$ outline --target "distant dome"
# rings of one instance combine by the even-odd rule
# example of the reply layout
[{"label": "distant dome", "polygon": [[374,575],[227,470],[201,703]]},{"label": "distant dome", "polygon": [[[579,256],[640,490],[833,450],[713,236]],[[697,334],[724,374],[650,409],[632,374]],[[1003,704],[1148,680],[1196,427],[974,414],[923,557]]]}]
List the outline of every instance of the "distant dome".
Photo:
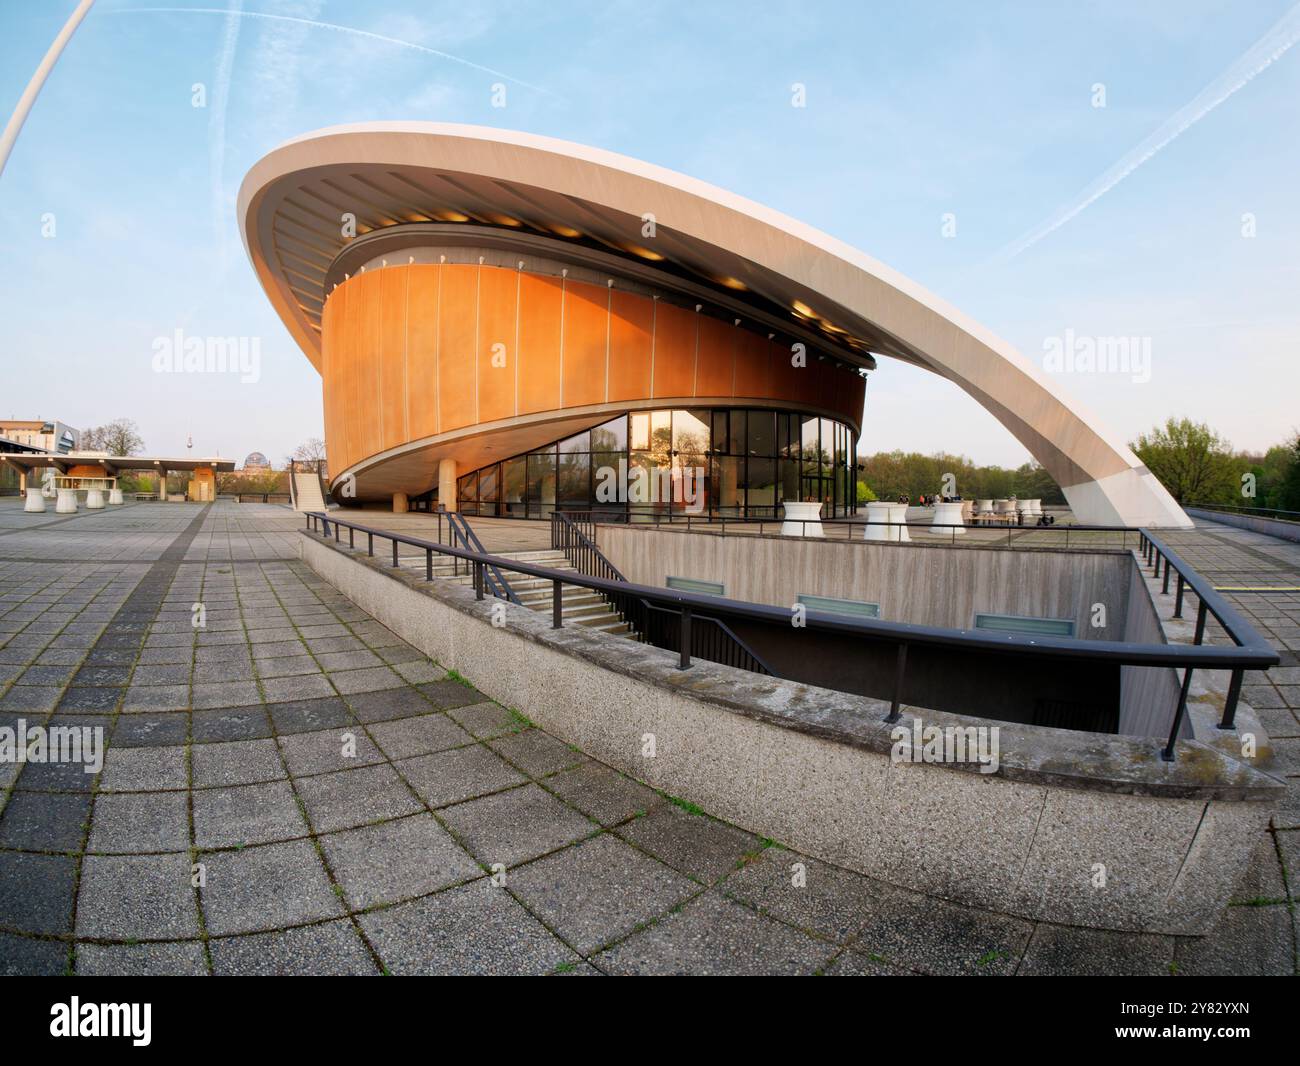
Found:
[{"label": "distant dome", "polygon": [[265,455],[260,452],[254,451],[247,456],[244,461],[243,466],[244,470],[259,469],[270,469],[270,464]]}]

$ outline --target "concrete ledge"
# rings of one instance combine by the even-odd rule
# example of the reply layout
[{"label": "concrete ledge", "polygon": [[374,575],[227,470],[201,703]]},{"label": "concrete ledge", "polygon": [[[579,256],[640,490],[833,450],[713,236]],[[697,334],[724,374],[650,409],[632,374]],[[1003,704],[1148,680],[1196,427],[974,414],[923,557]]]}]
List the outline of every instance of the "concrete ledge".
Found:
[{"label": "concrete ledge", "polygon": [[[484,692],[600,760],[761,835],[886,882],[991,910],[1100,928],[1194,934],[1207,933],[1225,904],[1284,785],[1224,745],[1187,741],[1176,763],[1161,763],[1154,740],[1001,725],[1001,766],[996,774],[979,774],[972,766],[896,763],[884,703],[700,662],[681,672],[669,652],[573,626],[553,631],[547,616],[493,600],[478,601],[462,585],[422,579],[303,531],[300,555],[312,568],[365,610],[435,660],[469,678]],[[914,713],[928,725],[991,725],[984,720],[907,708],[901,724],[910,728]]]},{"label": "concrete ledge", "polygon": [[1212,511],[1188,507],[1185,513],[1199,519],[1228,525],[1294,542],[1300,542],[1300,523],[1227,512]]}]

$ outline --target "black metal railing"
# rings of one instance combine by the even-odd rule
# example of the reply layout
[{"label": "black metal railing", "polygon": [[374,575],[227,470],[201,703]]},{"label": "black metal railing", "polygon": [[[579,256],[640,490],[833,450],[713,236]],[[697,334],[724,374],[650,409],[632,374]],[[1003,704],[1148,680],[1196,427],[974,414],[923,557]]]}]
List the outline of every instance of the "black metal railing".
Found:
[{"label": "black metal railing", "polygon": [[[951,523],[922,518],[898,522],[860,518],[795,519],[746,516],[664,509],[660,510],[568,510],[564,511],[585,534],[594,541],[596,525],[605,524],[658,527],[662,526],[689,531],[706,531],[723,535],[793,535],[834,540],[863,539],[866,527],[886,527],[886,539],[890,529],[931,533],[935,530],[947,531],[946,544],[961,546],[959,539],[973,533],[968,546],[984,548],[1012,548],[1071,547],[1071,533],[1074,537],[1073,546],[1116,546],[1123,550],[1139,543],[1139,528],[1129,526],[1068,524],[1026,525],[1010,523],[986,524],[980,521]],[[934,544],[943,533],[927,537],[923,543]],[[1100,541],[1096,534],[1117,535],[1115,545],[1110,537]]]},{"label": "black metal railing", "polygon": [[[810,639],[821,633],[894,646],[896,663],[890,710],[885,721],[899,720],[910,646],[1019,656],[1023,658],[1105,663],[1121,666],[1168,667],[1185,671],[1162,757],[1172,761],[1184,718],[1193,669],[1228,670],[1233,675],[1219,728],[1232,729],[1244,671],[1267,669],[1280,661],[1277,652],[1200,576],[1152,532],[1139,529],[1142,556],[1157,580],[1176,573],[1181,591],[1190,590],[1199,600],[1196,634],[1193,644],[1176,644],[1098,641],[981,630],[960,630],[806,610],[800,627],[792,627],[789,609],[669,589],[655,588],[562,570],[348,522],[320,512],[306,513],[307,529],[339,544],[344,529],[354,550],[356,532],[367,535],[369,554],[373,556],[375,538],[392,543],[392,565],[398,568],[400,545],[421,549],[426,555],[426,579],[432,580],[434,553],[460,560],[472,568],[476,599],[486,597],[488,567],[552,582],[552,627],[563,627],[562,594],[566,584],[616,596],[639,598],[656,611],[677,616],[675,635],[680,669],[689,669],[698,649],[696,618],[708,618],[729,630],[735,625],[779,627],[786,639]],[[1205,621],[1212,615],[1235,644],[1231,647],[1204,645]]]},{"label": "black metal railing", "polygon": [[[439,517],[445,516],[451,535],[451,544],[456,544],[481,556],[486,554],[484,547],[465,517],[455,512],[442,511]],[[506,599],[514,604],[523,605],[497,565],[488,565],[482,569],[480,579],[486,582],[487,591],[493,596]]]},{"label": "black metal railing", "polygon": [[[601,592],[602,597],[640,640],[658,647],[679,650],[686,648],[691,656],[763,674],[775,673],[767,663],[720,619],[706,614],[693,614],[685,623],[687,629],[683,639],[681,618],[678,613],[659,609],[636,594]],[[551,516],[551,547],[562,552],[579,573],[627,585],[627,579],[603,554],[589,535],[566,512],[553,512]]]}]

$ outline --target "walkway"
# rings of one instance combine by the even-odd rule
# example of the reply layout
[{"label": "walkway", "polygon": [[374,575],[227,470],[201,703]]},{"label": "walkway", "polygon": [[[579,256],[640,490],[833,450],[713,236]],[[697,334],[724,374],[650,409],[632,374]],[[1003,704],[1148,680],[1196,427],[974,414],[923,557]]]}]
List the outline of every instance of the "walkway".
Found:
[{"label": "walkway", "polygon": [[[942,973],[1293,973],[1295,965],[1294,897],[1300,865],[1295,803],[1261,845],[1257,866],[1215,936],[1202,939],[1091,932],[981,912],[897,890],[782,849],[626,778],[530,725],[524,714],[495,704],[377,624],[296,560],[297,516],[278,506],[143,504],[75,516],[23,515],[19,500],[0,499],[0,725],[100,726],[109,739],[102,773],[84,774],[80,767],[0,764],[0,973]],[[1250,533],[1217,530],[1196,542],[1227,567],[1263,565],[1254,551],[1295,569],[1298,559]],[[1257,692],[1294,758],[1300,677],[1293,663]],[[1256,617],[1293,650],[1300,610],[1294,601],[1256,602]]]}]

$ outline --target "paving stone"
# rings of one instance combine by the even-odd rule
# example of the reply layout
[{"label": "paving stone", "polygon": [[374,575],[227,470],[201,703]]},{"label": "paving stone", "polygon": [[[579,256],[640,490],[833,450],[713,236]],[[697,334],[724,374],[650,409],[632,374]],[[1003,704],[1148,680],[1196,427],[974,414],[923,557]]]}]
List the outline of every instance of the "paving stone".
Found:
[{"label": "paving stone", "polygon": [[918,974],[898,966],[894,966],[851,949],[845,950],[832,962],[823,969],[826,976],[917,976]]},{"label": "paving stone", "polygon": [[187,852],[167,855],[88,855],[83,859],[76,917],[76,933],[78,937],[112,940],[179,939],[198,937],[199,930],[194,898],[191,863]]},{"label": "paving stone", "polygon": [[17,936],[0,931],[0,976],[61,976],[67,971],[68,946],[64,942]]},{"label": "paving stone", "polygon": [[201,855],[207,869],[206,886],[202,889],[201,897],[209,933],[214,936],[242,932],[263,931],[338,916],[342,911],[342,904],[335,894],[312,843],[306,839]]},{"label": "paving stone", "polygon": [[346,725],[355,727],[356,723],[346,704],[338,697],[311,699],[269,705],[269,709],[276,731],[279,735],[332,729]]},{"label": "paving stone", "polygon": [[183,789],[189,785],[186,763],[186,748],[179,746],[148,748],[128,748],[114,747],[106,752],[103,772],[100,781],[100,790],[108,792]]},{"label": "paving stone", "polygon": [[297,779],[296,786],[306,808],[314,830],[321,833],[354,827],[415,812],[422,807],[391,766],[386,764]]},{"label": "paving stone", "polygon": [[869,880],[860,875],[781,848],[769,847],[728,877],[721,887],[725,894],[784,922],[842,944],[855,934],[865,922],[873,899]]},{"label": "paving stone", "polygon": [[567,802],[606,827],[614,825],[636,815],[647,813],[666,802],[658,793],[598,762],[589,761],[574,769],[549,777],[546,781],[546,787],[560,796]]},{"label": "paving stone", "polygon": [[126,689],[114,687],[77,687],[73,686],[64,691],[58,705],[60,710],[79,711],[114,711]]},{"label": "paving stone", "polygon": [[314,675],[265,678],[260,682],[266,703],[290,702],[311,698],[330,697],[335,695],[335,689],[323,675]]},{"label": "paving stone", "polygon": [[[437,706],[443,709],[461,708],[488,703],[493,706],[486,696],[473,687],[454,680],[440,680],[415,686]],[[464,724],[465,720],[457,718]]]},{"label": "paving stone", "polygon": [[852,945],[854,949],[909,968],[932,974],[969,974],[988,975],[1013,973],[1030,937],[1033,925],[1020,919],[976,910],[873,883],[875,898],[866,922]]},{"label": "paving stone", "polygon": [[345,695],[399,688],[405,684],[399,676],[386,666],[379,666],[370,668],[329,673],[329,680],[340,693]]},{"label": "paving stone", "polygon": [[27,686],[13,685],[0,699],[0,711],[20,711],[35,713],[52,711],[58,702],[62,689],[54,686]]},{"label": "paving stone", "polygon": [[178,746],[186,742],[190,729],[190,719],[187,713],[171,713],[123,716],[116,724],[112,740],[113,746],[146,747]]},{"label": "paving stone", "polygon": [[304,658],[313,663],[313,669],[319,668],[311,657],[307,655],[305,645],[295,637],[294,639],[267,643],[255,643],[252,652],[254,659],[258,661],[258,670],[264,665],[261,660],[290,657],[297,658]]},{"label": "paving stone", "polygon": [[288,656],[279,658],[256,659],[256,671],[263,680],[290,677],[300,677],[320,674],[319,665],[309,656]]},{"label": "paving stone", "polygon": [[33,851],[81,851],[86,825],[90,815],[91,799],[88,794],[14,791],[0,818],[0,847],[15,848]]},{"label": "paving stone", "polygon": [[[82,761],[68,761],[37,763],[27,763],[21,769],[21,777],[18,788],[28,790],[61,791],[90,793],[98,776],[94,771],[95,761],[91,758],[89,750],[83,746]],[[78,724],[78,718],[66,717],[51,721],[51,725],[56,727]],[[99,751],[105,750],[101,743]]]},{"label": "paving stone", "polygon": [[279,780],[286,776],[275,738],[261,738],[252,740],[197,744],[192,748],[193,784],[196,789],[218,786],[244,785]]},{"label": "paving stone", "polygon": [[[1286,887],[1284,883],[1281,863],[1272,832],[1262,832],[1241,880],[1232,894],[1232,902],[1237,903],[1251,903],[1263,901],[1286,900]],[[1279,840],[1285,839],[1284,834],[1279,834]]]},{"label": "paving stone", "polygon": [[360,909],[423,895],[456,883],[481,876],[483,871],[455,842],[430,814],[421,813],[380,824],[322,836],[320,841],[336,880],[341,884],[350,908]]},{"label": "paving stone", "polygon": [[431,682],[440,680],[446,675],[444,671],[429,661],[422,659],[411,661],[394,661],[391,657],[388,660],[398,674],[407,682],[413,684]]},{"label": "paving stone", "polygon": [[271,720],[265,707],[259,705],[245,707],[199,710],[192,712],[193,736],[196,746],[203,743],[267,738],[273,735]]},{"label": "paving stone", "polygon": [[197,941],[184,942],[108,945],[85,943],[77,945],[75,972],[79,975],[117,977],[201,976],[209,973],[202,943]]},{"label": "paving stone", "polygon": [[527,779],[484,746],[474,745],[398,761],[395,765],[429,807],[437,808],[522,783]]},{"label": "paving stone", "polygon": [[123,714],[129,714],[144,712],[175,711],[187,709],[190,705],[190,686],[183,685],[166,685],[132,686],[126,690],[121,707]]},{"label": "paving stone", "polygon": [[390,759],[399,759],[428,754],[473,743],[473,737],[443,713],[430,712],[420,716],[376,723],[369,726],[369,734]]},{"label": "paving stone", "polygon": [[594,833],[596,827],[583,816],[569,808],[533,783],[522,787],[462,803],[440,812],[444,822],[463,841],[478,860],[488,866],[498,863],[511,867]]},{"label": "paving stone", "polygon": [[531,728],[519,733],[508,735],[492,742],[490,746],[509,761],[534,778],[547,776],[576,765],[586,760],[584,755],[539,729]]},{"label": "paving stone", "polygon": [[1236,977],[1253,976],[1295,975],[1296,945],[1292,917],[1284,904],[1267,906],[1230,906],[1209,936],[1198,938],[1179,938],[1175,950],[1175,960],[1179,975]]},{"label": "paving stone", "polygon": [[348,701],[357,718],[366,724],[428,714],[438,710],[416,690],[409,688],[399,688],[385,691],[349,694]]},{"label": "paving stone", "polygon": [[161,665],[138,665],[132,675],[131,680],[132,686],[179,685],[188,686],[191,680],[191,668],[188,662]]},{"label": "paving stone", "polygon": [[762,841],[753,835],[703,815],[690,814],[673,804],[663,804],[641,818],[637,818],[617,829],[621,836],[673,867],[706,884],[712,883],[735,869],[744,856],[754,854],[762,849]]},{"label": "paving stone", "polygon": [[614,974],[669,975],[753,975],[812,974],[824,966],[836,949],[832,946],[763,916],[715,893],[706,893],[649,928],[635,934],[591,960],[599,968]]},{"label": "paving stone", "polygon": [[184,792],[104,794],[98,797],[94,807],[91,832],[87,846],[88,851],[107,853],[147,853],[186,850],[190,843],[188,795]]},{"label": "paving stone", "polygon": [[35,934],[63,935],[71,932],[76,876],[76,861],[72,856],[31,854],[12,851],[0,851],[0,926]]},{"label": "paving stone", "polygon": [[1174,957],[1174,938],[1169,936],[1058,926],[1042,923],[1035,928],[1018,971],[1021,976],[1168,976]]},{"label": "paving stone", "polygon": [[195,844],[202,849],[232,847],[259,844],[305,836],[309,832],[287,780],[267,783],[195,790],[193,794],[193,809]]},{"label": "paving stone", "polygon": [[379,969],[351,922],[347,920],[336,920],[294,929],[210,940],[214,973],[218,975],[287,976],[306,974],[321,976],[376,975]]},{"label": "paving stone", "polygon": [[294,734],[280,737],[279,742],[291,774],[296,777],[355,768],[385,761],[384,757],[358,724],[353,723],[331,730]]},{"label": "paving stone", "polygon": [[517,869],[508,878],[509,887],[549,927],[584,955],[634,931],[638,926],[659,917],[701,890],[695,883],[609,834],[604,834]]},{"label": "paving stone", "polygon": [[256,681],[209,682],[194,685],[193,703],[194,709],[221,707],[239,707],[254,704],[261,698]]},{"label": "paving stone", "polygon": [[409,903],[362,915],[358,921],[388,969],[393,974],[457,975],[478,974],[501,975],[538,975],[548,973],[564,962],[577,963],[579,959],[504,890],[484,879]]}]

